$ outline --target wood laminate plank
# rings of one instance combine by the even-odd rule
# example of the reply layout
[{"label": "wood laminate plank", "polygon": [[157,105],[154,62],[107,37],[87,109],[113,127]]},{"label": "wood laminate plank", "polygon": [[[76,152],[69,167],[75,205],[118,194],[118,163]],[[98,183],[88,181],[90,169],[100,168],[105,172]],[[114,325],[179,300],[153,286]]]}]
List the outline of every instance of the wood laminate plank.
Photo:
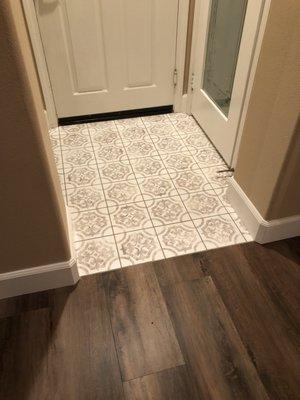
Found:
[{"label": "wood laminate plank", "polygon": [[184,362],[168,313],[154,270],[151,264],[141,266],[132,267],[121,270],[112,271],[109,276],[109,282],[107,292],[113,328],[123,381],[129,380],[183,364]]},{"label": "wood laminate plank", "polygon": [[23,295],[0,300],[0,318],[4,318],[25,312],[30,311],[37,310],[41,308],[47,308],[49,305],[49,293],[52,291],[45,291],[41,292]]},{"label": "wood laminate plank", "polygon": [[67,288],[56,291],[53,295],[51,322],[53,326],[53,344],[51,352],[51,372],[55,385],[51,399],[76,399],[119,400],[124,398],[123,390],[119,367],[117,358],[106,300],[105,292],[101,285],[101,275],[94,275],[89,277],[83,277],[74,290]]},{"label": "wood laminate plank", "polygon": [[200,267],[201,263],[200,258],[195,255],[188,255],[186,256],[181,256],[167,259],[155,262],[153,265],[159,282],[162,286],[180,283],[180,282],[198,279],[205,276]]},{"label": "wood laminate plank", "polygon": [[[282,311],[272,301],[264,285],[253,272],[245,255],[244,245],[240,245],[211,251],[206,253],[206,268],[210,273],[244,343],[271,398],[275,400],[292,399],[299,399],[300,387],[300,358],[298,341],[295,337],[293,328],[282,315]],[[265,262],[264,253],[269,251],[265,248],[259,256],[262,269]],[[280,258],[273,260],[274,264],[278,263],[280,269]],[[255,252],[255,248],[261,245],[255,244],[250,252]],[[270,270],[268,279],[273,280],[272,272]]]},{"label": "wood laminate plank", "polygon": [[165,287],[163,291],[167,302],[181,347],[184,351],[188,366],[193,373],[196,380],[201,399],[227,400],[239,399],[252,400],[269,399],[264,388],[229,315],[210,277]]},{"label": "wood laminate plank", "polygon": [[[295,240],[288,242],[277,242],[271,243],[261,246],[255,243],[249,243],[249,246],[240,247],[252,270],[267,292],[270,298],[276,307],[277,312],[280,312],[281,316],[295,333],[300,341],[300,256],[297,255],[290,244],[295,243]],[[298,247],[300,250],[300,240],[298,240]]]},{"label": "wood laminate plank", "polygon": [[166,370],[153,374],[147,375],[143,377],[124,382],[124,391],[126,400],[199,400],[199,397],[195,390],[192,386],[185,366],[181,366]]},{"label": "wood laminate plank", "polygon": [[49,309],[43,309],[25,312],[12,317],[4,318],[0,320],[0,398],[4,400],[18,400],[25,399],[36,400],[49,399],[49,390],[53,383],[48,373],[48,353],[51,346],[50,317]]}]

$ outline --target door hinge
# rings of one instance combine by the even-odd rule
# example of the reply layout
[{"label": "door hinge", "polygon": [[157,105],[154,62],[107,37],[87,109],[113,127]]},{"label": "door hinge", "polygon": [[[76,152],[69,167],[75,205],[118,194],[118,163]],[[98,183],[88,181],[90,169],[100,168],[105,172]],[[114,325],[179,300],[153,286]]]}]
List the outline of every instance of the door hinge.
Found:
[{"label": "door hinge", "polygon": [[191,75],[190,86],[191,86],[191,90],[193,93],[194,89],[194,85],[195,75],[193,72]]},{"label": "door hinge", "polygon": [[175,68],[173,72],[173,82],[175,88],[177,86],[178,78],[178,72],[176,68]]}]

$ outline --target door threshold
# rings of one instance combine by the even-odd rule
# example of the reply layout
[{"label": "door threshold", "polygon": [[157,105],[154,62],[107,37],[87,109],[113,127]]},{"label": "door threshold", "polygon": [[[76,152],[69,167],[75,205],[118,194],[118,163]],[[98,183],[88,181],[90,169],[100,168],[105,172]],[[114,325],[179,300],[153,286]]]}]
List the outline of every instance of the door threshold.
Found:
[{"label": "door threshold", "polygon": [[65,125],[89,123],[94,122],[105,121],[119,119],[131,118],[145,116],[162,114],[171,113],[173,112],[173,105],[164,106],[147,108],[121,111],[114,112],[94,114],[77,116],[58,118],[58,124],[61,126]]}]

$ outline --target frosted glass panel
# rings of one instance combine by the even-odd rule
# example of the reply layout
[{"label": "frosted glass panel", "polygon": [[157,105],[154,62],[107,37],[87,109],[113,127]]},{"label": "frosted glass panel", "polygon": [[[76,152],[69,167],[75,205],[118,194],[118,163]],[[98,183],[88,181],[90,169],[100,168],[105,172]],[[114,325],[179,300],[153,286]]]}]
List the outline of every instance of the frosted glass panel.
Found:
[{"label": "frosted glass panel", "polygon": [[207,44],[203,86],[204,90],[226,116],[228,116],[236,67],[244,21],[247,4],[247,0],[212,0]]}]

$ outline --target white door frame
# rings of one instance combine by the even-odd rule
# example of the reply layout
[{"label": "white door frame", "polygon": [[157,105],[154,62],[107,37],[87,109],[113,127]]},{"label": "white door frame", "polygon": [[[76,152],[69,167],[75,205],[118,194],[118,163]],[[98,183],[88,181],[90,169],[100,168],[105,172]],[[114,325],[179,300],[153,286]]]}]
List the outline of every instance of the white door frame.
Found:
[{"label": "white door frame", "polygon": [[58,123],[56,109],[49,76],[41,38],[34,4],[34,0],[22,0],[23,7],[28,29],[33,51],[36,63],[38,73],[41,85],[42,92],[44,99],[46,109],[45,111],[48,124],[49,128],[53,128],[57,127]]},{"label": "white door frame", "polygon": [[[39,29],[34,0],[22,0],[25,16],[32,45],[34,55],[41,84],[42,91],[44,98],[46,110],[45,110],[48,122],[49,128],[57,127],[58,122],[55,104],[52,90],[46,61]],[[184,73],[185,59],[189,5],[189,0],[178,0],[178,17],[176,49],[175,64],[176,73],[174,84],[175,84],[173,105],[176,112],[186,112],[185,100],[182,94]]]},{"label": "white door frame", "polygon": [[[246,88],[242,103],[242,109],[239,120],[236,138],[231,162],[231,166],[234,168],[236,164],[240,144],[246,115],[255,75],[257,65],[262,43],[263,36],[264,34],[270,7],[271,0],[264,0],[261,10],[258,24],[252,53],[250,66],[247,78]],[[197,48],[197,39],[200,27],[199,24],[194,24],[193,29],[193,36],[191,54],[191,63],[189,75],[189,80],[187,104],[186,109],[187,113],[191,114],[192,97],[193,91],[193,86],[195,63]],[[200,12],[199,7],[195,11],[194,20],[199,19],[199,14]]]}]

